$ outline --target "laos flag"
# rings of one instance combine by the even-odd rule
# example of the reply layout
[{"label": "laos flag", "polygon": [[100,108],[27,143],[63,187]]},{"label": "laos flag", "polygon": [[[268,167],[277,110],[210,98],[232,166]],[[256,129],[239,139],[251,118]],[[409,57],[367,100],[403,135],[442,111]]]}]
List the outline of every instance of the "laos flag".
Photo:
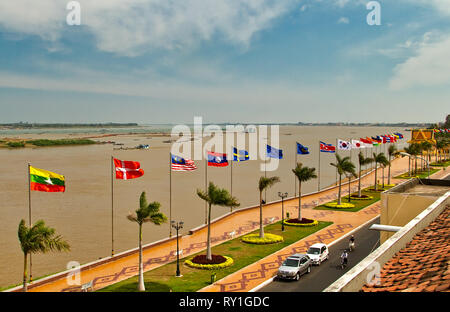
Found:
[{"label": "laos flag", "polygon": [[226,154],[210,152],[208,150],[207,158],[208,156],[208,166],[221,167],[229,166],[228,165],[227,156]]}]

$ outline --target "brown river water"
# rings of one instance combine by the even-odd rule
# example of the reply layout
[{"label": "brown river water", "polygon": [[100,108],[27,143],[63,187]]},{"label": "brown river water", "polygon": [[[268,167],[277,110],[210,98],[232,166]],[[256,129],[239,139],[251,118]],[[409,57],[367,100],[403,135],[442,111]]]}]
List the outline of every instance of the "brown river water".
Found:
[{"label": "brown river water", "polygon": [[[96,140],[122,142],[124,147],[133,147],[139,144],[150,144],[149,150],[113,150],[113,144],[78,146],[11,149],[0,148],[0,207],[2,214],[0,221],[0,287],[16,284],[22,281],[23,259],[17,236],[18,223],[23,218],[28,222],[28,197],[27,164],[64,175],[66,179],[66,193],[31,192],[32,220],[43,219],[70,243],[72,251],[65,253],[51,253],[33,256],[33,278],[65,270],[68,261],[76,261],[82,264],[109,256],[111,252],[111,155],[120,159],[139,161],[145,172],[144,177],[126,181],[114,180],[114,213],[115,253],[138,247],[138,226],[126,218],[127,214],[137,209],[141,192],[146,190],[148,201],[159,201],[162,206],[161,211],[169,217],[169,160],[170,144],[164,142],[169,137],[157,137],[143,133],[108,137]],[[291,171],[295,162],[296,141],[309,147],[310,155],[299,155],[297,160],[311,167],[318,167],[318,140],[335,145],[337,138],[346,139],[400,132],[406,137],[399,143],[400,148],[410,137],[410,133],[401,128],[363,127],[308,127],[282,126],[280,130],[280,147],[283,151],[284,157],[276,171],[267,172],[267,176],[278,175],[282,181],[267,191],[267,202],[278,200],[278,191],[288,192],[291,197],[294,193],[294,177]],[[196,189],[205,187],[205,161],[195,161],[198,169],[192,172],[172,172],[172,219],[186,223],[180,234],[185,234],[191,229],[204,223],[205,217],[205,204],[196,196]],[[243,207],[257,204],[259,196],[257,185],[259,177],[265,175],[260,170],[260,160],[237,163],[233,164],[233,196],[237,197]],[[334,160],[334,154],[321,153],[320,183],[323,188],[336,182],[335,169],[328,164]],[[146,244],[169,236],[169,223],[160,226],[144,224],[143,240]],[[208,167],[208,179],[222,187],[230,189],[230,166],[223,168]],[[68,137],[68,134],[27,134],[13,135],[9,134],[3,136],[19,138],[51,138]],[[316,191],[319,183],[314,179],[303,185],[303,193]],[[213,218],[227,213],[229,208],[213,207]],[[358,153],[354,151],[351,158],[356,163]],[[341,155],[350,156],[349,151],[339,151]],[[376,150],[384,152],[386,147],[382,146]]]}]

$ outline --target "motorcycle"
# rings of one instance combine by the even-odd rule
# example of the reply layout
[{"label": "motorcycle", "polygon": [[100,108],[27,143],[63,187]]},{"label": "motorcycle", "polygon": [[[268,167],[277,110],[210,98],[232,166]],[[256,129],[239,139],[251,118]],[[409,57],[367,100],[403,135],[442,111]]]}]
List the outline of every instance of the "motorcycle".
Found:
[{"label": "motorcycle", "polygon": [[349,251],[353,251],[355,248],[355,243],[353,242],[349,242]]},{"label": "motorcycle", "polygon": [[343,258],[342,256],[341,261],[341,266],[340,264],[341,269],[345,269],[345,268],[347,265],[347,260],[348,262],[347,258]]}]

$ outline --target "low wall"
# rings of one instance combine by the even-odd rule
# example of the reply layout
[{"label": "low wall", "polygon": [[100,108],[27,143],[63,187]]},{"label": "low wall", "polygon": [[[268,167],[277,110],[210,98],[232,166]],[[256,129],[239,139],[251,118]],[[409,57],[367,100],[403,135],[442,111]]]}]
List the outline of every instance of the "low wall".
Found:
[{"label": "low wall", "polygon": [[409,243],[416,234],[425,228],[441,214],[445,207],[450,205],[450,191],[448,191],[402,228],[391,237],[383,244],[348,272],[323,291],[328,292],[357,292],[361,290],[362,286],[371,281],[369,277],[373,277],[375,272],[379,269],[397,253]]}]

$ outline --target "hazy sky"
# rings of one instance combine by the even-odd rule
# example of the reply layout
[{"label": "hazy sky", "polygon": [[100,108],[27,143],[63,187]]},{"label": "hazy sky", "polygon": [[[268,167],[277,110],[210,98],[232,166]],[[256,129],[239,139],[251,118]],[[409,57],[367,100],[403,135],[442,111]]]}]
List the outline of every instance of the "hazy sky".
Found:
[{"label": "hazy sky", "polygon": [[449,112],[450,92],[450,0],[381,0],[381,26],[369,26],[366,21],[368,1],[356,0],[81,0],[81,26],[67,26],[67,0],[0,0],[0,122],[137,122],[144,123],[193,122],[193,116],[202,116],[205,123],[216,122],[328,122],[338,121],[361,122],[441,122]]}]

